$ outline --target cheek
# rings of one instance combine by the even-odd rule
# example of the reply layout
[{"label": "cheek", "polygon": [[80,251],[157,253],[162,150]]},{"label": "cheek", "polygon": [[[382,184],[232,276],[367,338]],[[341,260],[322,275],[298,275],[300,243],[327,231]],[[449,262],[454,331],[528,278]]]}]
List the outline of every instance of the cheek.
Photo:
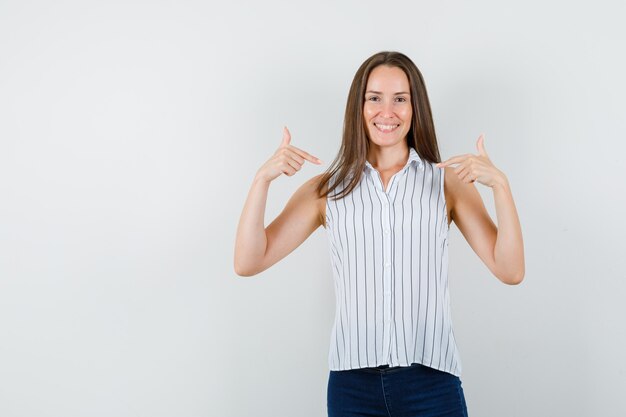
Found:
[{"label": "cheek", "polygon": [[402,117],[407,123],[411,121],[412,115],[412,110],[410,107],[403,112]]},{"label": "cheek", "polygon": [[368,119],[373,116],[374,113],[371,107],[366,105],[363,109],[363,114],[366,119]]}]

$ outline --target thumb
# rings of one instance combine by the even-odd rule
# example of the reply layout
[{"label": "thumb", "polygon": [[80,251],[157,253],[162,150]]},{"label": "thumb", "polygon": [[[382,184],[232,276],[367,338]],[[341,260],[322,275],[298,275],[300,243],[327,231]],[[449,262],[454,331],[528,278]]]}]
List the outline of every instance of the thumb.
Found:
[{"label": "thumb", "polygon": [[281,146],[284,146],[289,144],[291,139],[291,136],[289,131],[286,126],[284,126],[283,131],[283,136]]},{"label": "thumb", "polygon": [[477,142],[477,148],[479,152],[479,154],[484,156],[487,157],[488,157],[484,144],[484,134],[481,134],[478,139]]}]

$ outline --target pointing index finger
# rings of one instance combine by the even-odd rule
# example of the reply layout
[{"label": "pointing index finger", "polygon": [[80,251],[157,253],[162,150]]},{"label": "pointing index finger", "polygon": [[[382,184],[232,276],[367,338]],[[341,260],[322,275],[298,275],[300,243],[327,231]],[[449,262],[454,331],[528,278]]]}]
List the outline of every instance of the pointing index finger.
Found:
[{"label": "pointing index finger", "polygon": [[294,146],[290,145],[291,148],[297,153],[305,159],[317,164],[319,164],[323,162],[318,158],[312,155],[305,151]]},{"label": "pointing index finger", "polygon": [[447,166],[452,164],[459,163],[466,159],[468,157],[464,155],[461,156],[458,156],[452,157],[446,160],[436,164],[437,167]]}]

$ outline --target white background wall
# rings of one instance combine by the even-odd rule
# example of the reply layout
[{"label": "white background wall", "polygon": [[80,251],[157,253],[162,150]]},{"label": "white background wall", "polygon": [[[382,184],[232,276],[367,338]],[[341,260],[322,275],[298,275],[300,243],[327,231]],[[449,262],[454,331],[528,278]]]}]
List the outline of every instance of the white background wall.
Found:
[{"label": "white background wall", "polygon": [[[470,416],[625,416],[626,362],[624,221],[625,83],[623,1],[540,1],[336,2],[74,1],[0,1],[0,416],[321,416],[326,414],[327,356],[334,309],[334,294],[325,230],[321,228],[284,260],[254,278],[237,277],[232,267],[236,226],[253,176],[280,144],[282,125],[290,127],[293,144],[323,159],[323,167],[307,163],[295,177],[281,176],[271,185],[265,224],[277,217],[295,188],[327,167],[339,148],[346,96],[352,77],[362,61],[380,50],[399,50],[413,59],[426,79],[443,159],[476,150],[475,142],[482,131],[491,160],[508,176],[523,226],[527,273],[521,286],[506,286],[489,273],[455,226],[451,228],[449,277],[454,324],[464,368],[462,378]],[[495,220],[491,190],[477,185]]]}]

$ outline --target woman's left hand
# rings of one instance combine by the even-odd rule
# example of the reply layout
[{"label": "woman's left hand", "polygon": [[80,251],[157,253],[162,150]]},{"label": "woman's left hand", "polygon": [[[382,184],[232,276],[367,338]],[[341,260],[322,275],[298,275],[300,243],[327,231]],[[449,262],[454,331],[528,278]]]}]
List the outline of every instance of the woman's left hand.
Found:
[{"label": "woman's left hand", "polygon": [[453,169],[463,183],[472,183],[476,181],[488,187],[493,187],[498,183],[505,179],[505,175],[493,165],[486,152],[484,145],[484,134],[481,134],[477,141],[478,155],[470,154],[455,156],[436,164],[437,167],[444,167],[455,163],[459,165]]}]

